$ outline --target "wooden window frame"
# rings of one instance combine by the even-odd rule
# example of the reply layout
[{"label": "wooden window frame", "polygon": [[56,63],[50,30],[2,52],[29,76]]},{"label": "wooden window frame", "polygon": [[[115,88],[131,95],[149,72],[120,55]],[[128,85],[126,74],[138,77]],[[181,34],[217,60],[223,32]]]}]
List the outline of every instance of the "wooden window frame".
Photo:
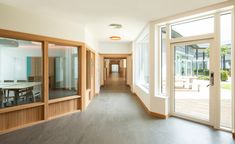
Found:
[{"label": "wooden window frame", "polygon": [[[0,37],[6,38],[10,38],[20,40],[22,40],[40,42],[42,45],[42,78],[43,76],[42,83],[42,88],[43,98],[42,102],[38,102],[14,106],[0,109],[0,115],[4,115],[8,113],[15,113],[29,109],[43,107],[43,112],[42,120],[23,124],[24,125],[20,124],[14,127],[11,127],[7,129],[0,129],[0,134],[8,132],[17,129],[30,125],[48,120],[49,119],[53,119],[54,117],[63,116],[64,114],[71,113],[71,111],[65,111],[56,116],[50,116],[49,111],[50,105],[74,100],[76,101],[73,101],[78,103],[73,107],[77,109],[73,112],[85,110],[83,109],[85,108],[84,101],[85,89],[84,85],[86,82],[84,78],[86,74],[84,69],[86,68],[86,62],[84,58],[85,57],[84,52],[86,49],[85,44],[81,42],[66,40],[62,39],[43,36],[38,35],[19,32],[1,29],[0,30]],[[66,46],[70,46],[77,47],[78,49],[78,76],[77,95],[60,98],[52,100],[49,100],[49,94],[48,65],[48,44],[51,43]],[[1,118],[0,116],[0,120],[1,122]]]}]

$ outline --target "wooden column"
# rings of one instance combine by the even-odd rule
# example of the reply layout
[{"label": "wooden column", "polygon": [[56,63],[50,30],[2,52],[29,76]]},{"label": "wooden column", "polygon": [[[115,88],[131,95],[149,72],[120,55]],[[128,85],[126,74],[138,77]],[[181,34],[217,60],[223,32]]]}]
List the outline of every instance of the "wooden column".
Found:
[{"label": "wooden column", "polygon": [[48,71],[49,73],[48,60],[49,60],[48,55],[48,43],[49,42],[45,41],[43,43],[43,94],[44,110],[44,120],[47,120],[48,118],[48,108],[49,92],[49,75]]},{"label": "wooden column", "polygon": [[81,89],[81,111],[84,111],[85,109],[85,105],[86,89],[86,48],[84,44],[81,46],[80,55],[81,67],[80,69],[81,75],[80,79],[81,83],[80,81],[81,87],[80,85]]}]

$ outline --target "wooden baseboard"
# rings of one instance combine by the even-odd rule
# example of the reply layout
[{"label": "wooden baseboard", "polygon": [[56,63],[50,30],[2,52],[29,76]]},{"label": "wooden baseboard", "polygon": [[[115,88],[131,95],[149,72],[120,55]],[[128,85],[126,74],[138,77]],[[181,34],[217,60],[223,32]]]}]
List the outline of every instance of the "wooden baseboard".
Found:
[{"label": "wooden baseboard", "polygon": [[235,140],[235,133],[233,133],[233,137]]},{"label": "wooden baseboard", "polygon": [[166,119],[170,117],[167,115],[165,115],[153,112],[149,111],[149,113],[151,116],[163,119]]},{"label": "wooden baseboard", "polygon": [[150,111],[142,101],[137,95],[138,94],[133,93],[133,94],[137,99],[143,107],[146,112],[150,115],[154,117],[156,117],[162,119],[166,119],[170,116],[161,114],[154,112]]}]

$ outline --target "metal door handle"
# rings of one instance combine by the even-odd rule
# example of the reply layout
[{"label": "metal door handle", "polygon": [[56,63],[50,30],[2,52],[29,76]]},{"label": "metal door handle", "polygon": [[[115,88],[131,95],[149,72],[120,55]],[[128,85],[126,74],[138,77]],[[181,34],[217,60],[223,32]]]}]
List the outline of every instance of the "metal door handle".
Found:
[{"label": "metal door handle", "polygon": [[208,84],[206,87],[212,86],[212,84]]},{"label": "metal door handle", "polygon": [[207,87],[212,86],[214,86],[214,72],[211,72],[210,75],[210,84],[207,85]]}]

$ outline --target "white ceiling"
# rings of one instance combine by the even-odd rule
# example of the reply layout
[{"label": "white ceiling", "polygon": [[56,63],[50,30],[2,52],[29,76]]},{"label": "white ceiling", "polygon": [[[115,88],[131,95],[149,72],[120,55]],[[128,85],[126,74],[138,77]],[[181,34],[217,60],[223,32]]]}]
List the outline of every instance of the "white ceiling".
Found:
[{"label": "white ceiling", "polygon": [[[34,12],[55,17],[61,18],[79,23],[84,23],[93,32],[95,37],[100,41],[109,41],[109,37],[113,35],[118,35],[122,37],[122,42],[133,41],[137,36],[143,28],[149,21],[154,20],[186,11],[202,7],[220,2],[227,1],[225,0],[0,0],[0,3],[2,3],[26,10],[29,12]],[[123,25],[123,28],[118,30],[116,29],[111,29],[108,25],[112,23],[118,23]]]}]

